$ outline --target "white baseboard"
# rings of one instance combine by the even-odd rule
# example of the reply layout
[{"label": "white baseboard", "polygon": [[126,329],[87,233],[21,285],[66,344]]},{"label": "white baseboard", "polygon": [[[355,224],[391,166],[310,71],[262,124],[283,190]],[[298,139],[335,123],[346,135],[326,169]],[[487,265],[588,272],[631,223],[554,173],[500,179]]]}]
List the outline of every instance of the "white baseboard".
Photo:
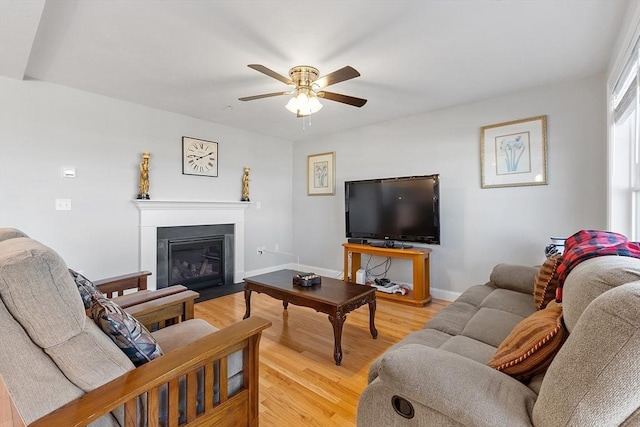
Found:
[{"label": "white baseboard", "polygon": [[322,276],[334,278],[341,279],[343,275],[341,271],[331,270],[303,264],[292,263],[288,263],[275,266],[267,267],[262,269],[258,269],[245,272],[244,277],[249,277],[257,275],[264,274],[279,270],[286,269],[294,270],[302,272],[311,272]]},{"label": "white baseboard", "polygon": [[[267,273],[283,269],[289,269],[304,272],[312,272],[319,275],[338,279],[343,279],[343,272],[341,271],[322,268],[315,266],[293,263],[284,264],[245,272],[245,277],[248,277]],[[455,301],[461,294],[461,293],[435,288],[430,288],[430,293],[433,298],[448,301]]]},{"label": "white baseboard", "polygon": [[454,301],[461,295],[461,293],[435,288],[430,288],[430,292],[432,297],[436,299],[453,302]]},{"label": "white baseboard", "polygon": [[283,264],[281,265],[273,266],[260,269],[245,271],[244,277],[250,277],[254,276],[268,273],[279,270],[286,269],[296,269],[295,267],[293,268],[288,264]]}]

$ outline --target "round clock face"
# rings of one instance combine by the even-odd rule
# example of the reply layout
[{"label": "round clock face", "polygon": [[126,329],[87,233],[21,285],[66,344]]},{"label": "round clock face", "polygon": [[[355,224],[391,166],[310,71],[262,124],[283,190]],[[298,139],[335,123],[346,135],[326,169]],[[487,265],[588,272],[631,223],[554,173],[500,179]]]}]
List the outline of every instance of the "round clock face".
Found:
[{"label": "round clock face", "polygon": [[217,143],[199,140],[185,138],[183,142],[183,173],[190,174],[213,176],[217,176]]}]

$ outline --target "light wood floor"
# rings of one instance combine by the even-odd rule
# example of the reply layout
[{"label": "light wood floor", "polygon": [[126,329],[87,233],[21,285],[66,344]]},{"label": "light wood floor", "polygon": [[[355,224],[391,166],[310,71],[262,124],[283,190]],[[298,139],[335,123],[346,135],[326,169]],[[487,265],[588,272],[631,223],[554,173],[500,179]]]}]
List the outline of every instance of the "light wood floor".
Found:
[{"label": "light wood floor", "polygon": [[[366,305],[346,315],[342,339],[343,355],[342,366],[336,366],[333,359],[333,334],[331,325],[326,315],[309,308],[290,305],[287,310],[283,309],[282,302],[254,292],[252,296],[251,314],[271,321],[274,325],[263,332],[260,347],[260,427],[317,426],[355,426],[357,405],[359,396],[367,384],[367,374],[370,364],[389,347],[411,332],[421,329],[428,319],[448,303],[437,300],[422,308],[411,307],[388,301],[378,299],[375,320],[378,336],[376,340],[372,339],[369,329],[369,311]],[[245,311],[244,296],[242,292],[195,304],[195,315],[220,328],[240,321]]]}]

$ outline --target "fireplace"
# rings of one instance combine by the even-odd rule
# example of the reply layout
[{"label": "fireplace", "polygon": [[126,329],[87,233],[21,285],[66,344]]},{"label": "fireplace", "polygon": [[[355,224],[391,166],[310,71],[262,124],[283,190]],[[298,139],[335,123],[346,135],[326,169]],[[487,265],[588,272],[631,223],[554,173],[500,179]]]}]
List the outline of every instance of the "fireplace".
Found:
[{"label": "fireplace", "polygon": [[220,225],[212,225],[157,227],[157,275],[156,284],[158,289],[173,285],[180,284],[194,290],[199,290],[216,286],[233,284],[233,254],[234,228],[233,224],[224,224]]},{"label": "fireplace", "polygon": [[219,238],[207,238],[203,239],[169,240],[168,285],[182,284],[190,288],[214,286],[224,284],[224,240]]},{"label": "fireplace", "polygon": [[139,211],[140,251],[139,269],[152,272],[148,279],[148,288],[152,290],[159,287],[157,281],[159,277],[158,266],[158,230],[163,228],[202,225],[226,225],[233,228],[233,239],[225,235],[225,275],[231,275],[230,283],[241,283],[245,275],[244,266],[245,238],[244,223],[245,210],[250,206],[250,202],[220,201],[178,201],[156,200],[134,200],[133,202]]}]

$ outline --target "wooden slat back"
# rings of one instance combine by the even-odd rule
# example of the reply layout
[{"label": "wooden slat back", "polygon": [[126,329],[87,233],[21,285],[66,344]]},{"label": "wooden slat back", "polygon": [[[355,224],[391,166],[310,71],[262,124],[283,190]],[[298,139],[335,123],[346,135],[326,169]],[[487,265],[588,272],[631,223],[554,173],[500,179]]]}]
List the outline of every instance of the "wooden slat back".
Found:
[{"label": "wooden slat back", "polygon": [[[167,426],[257,426],[258,384],[258,349],[262,331],[271,323],[258,318],[251,318],[221,330],[190,345],[182,353],[177,349],[89,393],[31,424],[34,427],[48,427],[54,425],[85,426],[120,406],[125,404],[125,427],[136,427],[138,423],[138,414],[142,407],[146,409],[147,426],[152,427],[158,426],[161,413],[159,404],[162,394],[160,390],[165,386],[167,401]],[[230,397],[228,386],[228,356],[240,349],[243,353],[243,388]],[[198,372],[204,373],[204,404],[199,409],[196,403]],[[184,405],[180,405],[180,381],[186,381],[186,401]],[[180,424],[180,407],[185,408],[186,423]],[[214,391],[219,389],[219,401],[214,403]],[[170,369],[160,368],[166,365],[174,366]],[[139,405],[139,399],[147,403]],[[15,422],[15,426],[25,426]],[[250,408],[250,403],[257,407]]]}]

